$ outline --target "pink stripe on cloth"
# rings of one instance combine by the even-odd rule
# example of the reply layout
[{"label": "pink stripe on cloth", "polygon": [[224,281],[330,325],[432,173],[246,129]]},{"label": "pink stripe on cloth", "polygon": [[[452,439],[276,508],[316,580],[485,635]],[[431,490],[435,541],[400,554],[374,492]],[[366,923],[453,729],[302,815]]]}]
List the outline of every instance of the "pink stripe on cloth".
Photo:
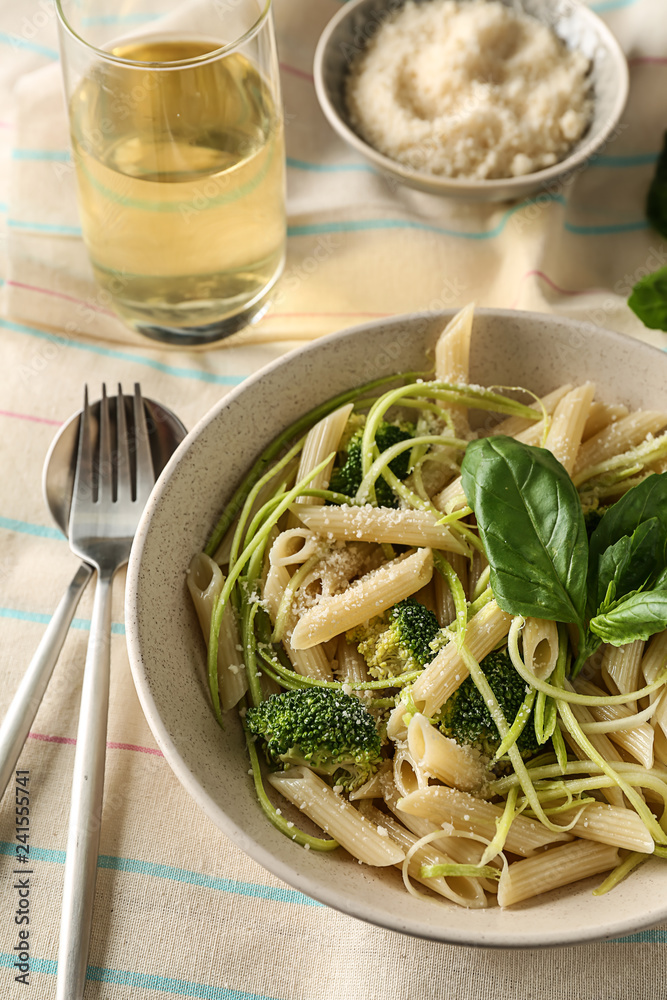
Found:
[{"label": "pink stripe on cloth", "polygon": [[94,311],[113,317],[115,315],[112,311],[96,305],[85,300],[63,293],[11,280],[5,284],[15,287],[45,295],[60,298],[78,304],[82,305]]},{"label": "pink stripe on cloth", "polygon": [[77,739],[30,732],[29,731],[28,738],[49,742],[55,742],[53,743],[75,745]]},{"label": "pink stripe on cloth", "polygon": [[144,747],[125,743],[111,742],[107,742],[107,748],[125,750],[163,757],[162,752],[156,748]]},{"label": "pink stripe on cloth", "polygon": [[639,56],[628,59],[629,65],[638,65],[642,64],[655,65],[667,65],[667,58],[661,57],[650,57]]},{"label": "pink stripe on cloth", "polygon": [[[550,277],[540,270],[530,270],[523,275],[519,283],[519,287],[530,277],[534,276],[539,278],[551,287],[552,289],[560,294],[568,296],[578,296],[598,292],[607,291],[604,289],[598,289],[594,288],[575,290],[564,289],[555,283]],[[518,295],[511,307],[515,309],[518,301]]]},{"label": "pink stripe on cloth", "polygon": [[306,80],[312,83],[314,81],[314,77],[310,74],[297,68],[281,62],[279,68],[285,72]]},{"label": "pink stripe on cloth", "polygon": [[0,409],[0,416],[3,416],[16,419],[48,424],[49,425],[58,426],[62,426],[62,421],[36,416],[30,414],[26,414],[3,410]]},{"label": "pink stripe on cloth", "polygon": [[[156,748],[144,747],[132,744],[113,742],[106,742],[107,749],[117,749],[126,750],[154,755],[162,757],[162,752]],[[76,745],[77,740],[73,738],[30,732],[29,738],[42,741],[60,744]]]}]

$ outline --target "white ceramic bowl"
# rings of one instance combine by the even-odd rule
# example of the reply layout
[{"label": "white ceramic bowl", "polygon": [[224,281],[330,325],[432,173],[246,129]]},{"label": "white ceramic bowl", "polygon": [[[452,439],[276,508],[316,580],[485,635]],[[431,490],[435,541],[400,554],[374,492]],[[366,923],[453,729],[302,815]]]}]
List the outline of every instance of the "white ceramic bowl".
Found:
[{"label": "white ceramic bowl", "polygon": [[508,7],[515,8],[517,4],[526,12],[549,26],[565,41],[569,48],[581,50],[591,62],[591,78],[594,94],[594,113],[590,127],[566,158],[548,168],[521,177],[493,180],[477,180],[442,177],[409,168],[379,152],[362,139],[351,125],[344,98],[344,81],[351,63],[384,20],[402,4],[404,0],[348,0],[331,20],[321,35],[315,54],[314,71],[316,93],[323,111],[332,127],[346,142],[383,172],[407,185],[429,193],[478,201],[493,201],[522,198],[546,187],[558,194],[562,189],[608,141],[619,122],[627,99],[629,80],[627,62],[617,41],[601,19],[582,4],[568,0],[502,0]]},{"label": "white ceramic bowl", "polygon": [[[626,934],[667,918],[667,865],[650,860],[608,896],[599,898],[590,894],[599,877],[509,909],[472,910],[416,899],[406,893],[398,870],[362,867],[341,849],[329,855],[301,849],[274,829],[260,812],[251,782],[242,733],[234,712],[228,714],[224,732],[214,720],[203,678],[205,649],[185,585],[185,571],[193,554],[201,549],[233,489],[254,458],[277,433],[310,408],[348,388],[392,372],[425,369],[428,352],[451,313],[417,314],[372,323],[325,337],[274,362],[227,395],[189,434],[159,479],[138,531],[129,566],[126,615],[129,653],[138,694],[156,740],[179,780],[214,823],[238,846],[280,878],[310,896],[354,916],[404,933],[465,945],[523,947],[570,944]],[[617,334],[555,316],[499,310],[479,310],[474,323],[470,380],[483,384],[524,385],[541,394],[567,381],[595,380],[601,398],[635,407],[666,408],[667,356],[656,349]]]}]

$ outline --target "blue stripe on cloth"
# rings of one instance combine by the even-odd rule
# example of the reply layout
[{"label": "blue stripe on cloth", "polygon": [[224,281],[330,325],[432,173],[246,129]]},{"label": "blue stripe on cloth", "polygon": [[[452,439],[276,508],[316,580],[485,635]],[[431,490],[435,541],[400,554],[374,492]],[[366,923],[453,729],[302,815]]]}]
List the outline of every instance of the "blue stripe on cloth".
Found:
[{"label": "blue stripe on cloth", "polygon": [[9,212],[9,208],[8,204],[2,203],[0,203],[0,212],[5,213]]},{"label": "blue stripe on cloth", "polygon": [[636,222],[602,225],[583,226],[565,222],[564,227],[567,231],[577,235],[585,235],[590,236],[616,234],[645,230],[649,228],[648,222],[641,220]]},{"label": "blue stripe on cloth", "polygon": [[[467,239],[479,240],[493,238],[501,233],[510,217],[533,203],[543,204],[547,201],[565,205],[565,198],[557,195],[545,195],[541,199],[521,203],[507,210],[496,227],[490,230],[474,232],[456,231],[433,225],[409,220],[389,219],[352,220],[309,225],[293,226],[288,228],[288,235],[295,236],[314,235],[335,232],[392,229],[415,229]],[[638,222],[588,226],[565,222],[563,227],[569,232],[579,235],[598,235],[636,231],[648,228],[648,223],[642,220]]]},{"label": "blue stripe on cloth", "polygon": [[145,366],[174,377],[181,378],[188,378],[220,385],[238,385],[246,379],[247,375],[225,375],[201,370],[172,366],[159,361],[129,352],[76,341],[64,336],[56,334],[49,334],[41,330],[0,318],[0,326],[24,334],[40,339],[49,341],[58,346],[89,352],[102,356]]},{"label": "blue stripe on cloth", "polygon": [[[329,232],[400,229],[414,229],[466,239],[482,240],[492,238],[500,234],[511,217],[532,203],[532,201],[524,201],[512,207],[505,212],[497,226],[490,230],[472,231],[453,230],[443,227],[411,220],[391,219],[352,220],[308,225],[292,226],[288,228],[288,235],[295,236],[317,235]],[[559,195],[544,195],[541,201],[543,205],[546,201],[565,204],[565,199]]]},{"label": "blue stripe on cloth", "polygon": [[635,944],[640,943],[645,944],[662,944],[667,943],[667,930],[659,929],[650,929],[638,933],[614,939],[609,943],[616,944]]},{"label": "blue stripe on cloth", "polygon": [[[100,855],[98,859],[98,868],[135,874],[146,875],[215,890],[230,894],[276,902],[319,907],[324,905],[295,890],[227,879],[155,863],[132,859]],[[30,846],[30,857],[35,860],[61,864],[65,862],[65,852]],[[15,843],[0,841],[0,855],[15,856]]]},{"label": "blue stripe on cloth", "polygon": [[[10,619],[33,623],[44,624],[48,624],[51,619],[51,615],[43,613],[26,611],[19,609],[0,607],[0,618]],[[80,630],[90,631],[91,624],[90,620],[78,618],[74,618],[71,623],[71,627]],[[125,635],[125,626],[120,623],[111,623],[111,630],[112,634]]]},{"label": "blue stripe on cloth", "polygon": [[15,49],[21,49],[33,52],[37,54],[45,56],[50,59],[55,60],[59,59],[59,53],[55,50],[35,43],[18,35],[0,32],[0,44],[8,45]]},{"label": "blue stripe on cloth", "polygon": [[52,224],[33,221],[27,222],[10,218],[7,225],[11,228],[36,231],[69,236],[81,236],[82,232],[80,227],[69,226],[60,224]]},{"label": "blue stripe on cloth", "polygon": [[181,869],[166,865],[132,859],[126,859],[109,856],[99,856],[98,867],[118,871],[152,876],[212,889],[241,896],[258,898],[283,903],[292,903],[309,906],[320,907],[324,905],[297,891],[281,887],[273,887],[259,884],[242,882]]},{"label": "blue stripe on cloth", "polygon": [[85,27],[112,24],[128,24],[137,23],[139,24],[158,19],[162,15],[158,13],[142,13],[138,12],[133,14],[103,15],[86,16],[81,18],[81,24]]},{"label": "blue stripe on cloth", "polygon": [[659,157],[659,153],[646,153],[622,156],[613,156],[601,155],[597,156],[593,165],[604,167],[623,168],[655,164]]},{"label": "blue stripe on cloth", "polygon": [[591,4],[589,8],[599,14],[613,11],[619,9],[626,8],[634,5],[638,0],[598,0],[600,1]]},{"label": "blue stripe on cloth", "polygon": [[[31,858],[35,860],[44,861],[60,864],[65,864],[66,851],[53,850],[30,846],[29,854]],[[0,855],[13,857],[16,852],[16,843],[10,842],[0,841]]]},{"label": "blue stripe on cloth", "polygon": [[348,172],[355,171],[376,173],[375,169],[369,164],[325,164],[315,163],[298,159],[287,157],[286,162],[288,167],[305,171],[320,172]]},{"label": "blue stripe on cloth", "polygon": [[[199,1000],[273,1000],[267,996],[234,989],[227,986],[221,986],[199,983],[152,974],[133,972],[128,970],[109,969],[88,965],[86,979],[90,981],[127,986],[136,989],[147,989],[179,996],[195,998]],[[53,975],[57,974],[57,961],[31,956],[29,965],[31,973]],[[17,959],[15,955],[0,952],[0,967],[12,969]]]},{"label": "blue stripe on cloth", "polygon": [[26,149],[14,149],[12,152],[12,159],[22,161],[68,161],[72,158],[68,150]]},{"label": "blue stripe on cloth", "polygon": [[11,531],[35,536],[63,541],[65,536],[58,529],[53,527],[40,525],[9,518],[0,517],[0,528]]}]

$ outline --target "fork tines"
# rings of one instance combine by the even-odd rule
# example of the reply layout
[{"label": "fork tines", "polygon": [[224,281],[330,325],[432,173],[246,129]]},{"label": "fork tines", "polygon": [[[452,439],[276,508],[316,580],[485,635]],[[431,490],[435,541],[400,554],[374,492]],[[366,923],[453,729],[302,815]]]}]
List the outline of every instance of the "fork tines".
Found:
[{"label": "fork tines", "polygon": [[155,482],[151,453],[150,434],[140,385],[135,383],[130,420],[126,411],[126,398],[119,383],[114,407],[103,383],[100,404],[90,404],[87,385],[84,390],[84,402],[80,420],[78,447],[72,502],[74,507],[77,501],[110,504],[119,500],[145,503]]}]

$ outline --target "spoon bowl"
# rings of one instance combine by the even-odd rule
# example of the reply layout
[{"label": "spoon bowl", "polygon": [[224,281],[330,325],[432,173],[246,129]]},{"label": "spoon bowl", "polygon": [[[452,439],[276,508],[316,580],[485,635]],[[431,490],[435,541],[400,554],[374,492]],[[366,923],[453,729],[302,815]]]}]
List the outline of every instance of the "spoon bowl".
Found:
[{"label": "spoon bowl", "polygon": [[[60,429],[51,444],[44,463],[42,483],[43,494],[51,515],[63,534],[67,536],[74,480],[81,411],[77,411]],[[153,466],[157,478],[186,434],[186,428],[171,410],[153,400],[143,397]],[[98,400],[90,404],[92,430],[96,439],[99,431],[100,404]],[[126,418],[130,424],[132,418],[132,400],[129,396],[125,401]]]}]

